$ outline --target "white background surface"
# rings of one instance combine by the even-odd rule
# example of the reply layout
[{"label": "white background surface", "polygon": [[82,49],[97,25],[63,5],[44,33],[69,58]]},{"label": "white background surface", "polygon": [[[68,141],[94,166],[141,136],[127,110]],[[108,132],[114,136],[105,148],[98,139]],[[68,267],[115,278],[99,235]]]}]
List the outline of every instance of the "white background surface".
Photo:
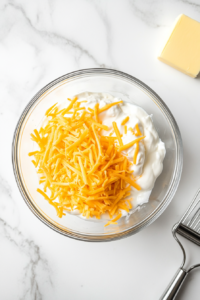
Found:
[{"label": "white background surface", "polygon": [[[126,0],[98,1],[75,0],[75,1],[44,0],[26,1],[0,0],[0,132],[1,144],[0,167],[0,300],[49,300],[53,299],[64,300],[136,299],[155,300],[160,296],[181,262],[182,254],[171,234],[172,225],[181,217],[200,185],[200,77],[193,79],[173,69],[157,60],[157,55],[174,20],[180,13],[184,13],[200,22],[200,0],[170,1],[130,1]],[[182,177],[178,190],[171,204],[157,221],[137,235],[119,241],[108,243],[85,243],[69,239],[52,231],[37,219],[29,210],[18,191],[13,174],[11,159],[11,146],[13,133],[18,119],[31,97],[42,87],[50,81],[68,72],[87,67],[111,67],[128,73],[138,78],[155,90],[168,106],[177,121],[182,135],[184,147],[184,165]],[[185,300],[190,299],[197,300],[200,296],[200,270],[197,269],[188,279],[177,299]],[[200,248],[189,242],[184,240],[189,258],[189,264],[200,261]]]}]

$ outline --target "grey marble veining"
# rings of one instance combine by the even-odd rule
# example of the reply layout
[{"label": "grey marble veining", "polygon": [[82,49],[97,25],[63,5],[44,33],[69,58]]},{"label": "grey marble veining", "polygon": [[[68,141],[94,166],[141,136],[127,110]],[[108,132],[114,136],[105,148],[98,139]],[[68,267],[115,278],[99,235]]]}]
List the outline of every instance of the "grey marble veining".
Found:
[{"label": "grey marble veining", "polygon": [[[107,1],[89,0],[89,1],[95,8],[96,9],[105,28],[106,40],[106,48],[107,55],[109,58],[111,62],[112,68],[116,68],[116,64],[113,59],[112,54],[112,27],[109,18],[107,14],[106,8],[108,4]],[[101,67],[105,67],[109,68],[109,66],[107,66],[104,64],[103,64],[99,66]]]},{"label": "grey marble veining", "polygon": [[[130,4],[133,14],[144,22],[144,23],[153,28],[158,28],[164,26],[163,24],[157,23],[157,19],[158,15],[156,8],[156,7],[158,3],[157,1],[149,1],[147,6],[145,5],[144,7],[141,1],[134,0],[130,0]],[[161,5],[165,2],[161,1]]]},{"label": "grey marble veining", "polygon": [[24,255],[27,257],[27,262],[23,270],[22,281],[24,288],[22,295],[20,295],[20,299],[42,299],[42,294],[40,290],[40,281],[39,283],[40,276],[38,276],[39,271],[45,273],[46,282],[51,288],[53,284],[52,283],[48,262],[41,255],[39,246],[35,244],[34,240],[30,240],[23,236],[23,235],[16,227],[12,227],[2,219],[0,218],[1,237],[6,239],[16,248]]},{"label": "grey marble veining", "polygon": [[77,63],[77,65],[80,57],[80,56],[85,55],[95,63],[97,67],[102,67],[102,64],[98,62],[94,56],[87,50],[85,49],[76,42],[72,40],[71,40],[64,36],[52,31],[42,30],[38,24],[39,19],[38,14],[34,24],[24,9],[22,5],[16,5],[16,4],[11,2],[11,3],[6,4],[4,9],[11,7],[18,13],[20,14],[20,17],[23,17],[27,24],[31,29],[43,39],[52,44],[55,45],[62,47],[69,47],[73,49],[75,55],[75,59]]},{"label": "grey marble veining", "polygon": [[197,0],[195,1],[181,0],[180,1],[186,4],[190,5],[195,8],[199,11],[200,11],[200,2]]}]

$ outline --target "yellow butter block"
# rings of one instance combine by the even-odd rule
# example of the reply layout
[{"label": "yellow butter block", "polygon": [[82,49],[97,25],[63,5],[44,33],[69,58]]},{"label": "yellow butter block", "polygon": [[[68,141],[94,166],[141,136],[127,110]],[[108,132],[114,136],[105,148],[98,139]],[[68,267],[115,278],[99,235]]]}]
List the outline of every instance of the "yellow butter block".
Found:
[{"label": "yellow butter block", "polygon": [[194,78],[197,76],[200,71],[200,23],[182,14],[178,18],[168,40],[158,58],[161,61],[186,74]]}]

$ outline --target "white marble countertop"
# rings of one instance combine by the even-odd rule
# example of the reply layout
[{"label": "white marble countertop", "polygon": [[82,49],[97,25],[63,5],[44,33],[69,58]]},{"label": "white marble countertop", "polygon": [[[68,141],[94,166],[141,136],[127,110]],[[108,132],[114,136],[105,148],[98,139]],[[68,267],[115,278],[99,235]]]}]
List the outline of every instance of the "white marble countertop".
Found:
[{"label": "white marble countertop", "polygon": [[[160,296],[182,261],[182,254],[171,233],[172,226],[181,217],[200,185],[200,77],[193,79],[173,69],[157,60],[157,54],[175,18],[182,12],[200,22],[200,0],[143,1],[113,0],[109,1],[65,0],[45,0],[41,1],[19,0],[0,0],[0,130],[1,138],[0,177],[0,300],[65,300],[140,299],[156,300]],[[184,165],[182,177],[177,193],[166,211],[150,226],[138,234],[120,241],[108,243],[84,243],[64,237],[51,230],[36,218],[27,207],[18,190],[13,174],[11,158],[11,146],[14,129],[20,115],[30,99],[38,90],[50,81],[68,72],[88,67],[111,67],[128,73],[138,78],[155,90],[168,106],[176,119],[182,135],[184,147]],[[200,272],[198,268],[188,279],[177,299],[199,299],[200,291]],[[189,264],[200,261],[200,248],[189,242],[184,240],[187,250]]]}]

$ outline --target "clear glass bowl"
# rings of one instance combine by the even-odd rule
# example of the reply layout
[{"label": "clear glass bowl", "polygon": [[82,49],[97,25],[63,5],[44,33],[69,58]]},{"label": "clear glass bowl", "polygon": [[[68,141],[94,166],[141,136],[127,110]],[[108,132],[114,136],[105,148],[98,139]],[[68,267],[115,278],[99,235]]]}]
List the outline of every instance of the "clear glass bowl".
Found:
[{"label": "clear glass bowl", "polygon": [[[157,94],[146,85],[137,79],[129,75],[119,71],[101,68],[103,69],[89,69],[81,70],[64,75],[48,84],[35,95],[24,110],[17,125],[14,135],[12,149],[12,154],[14,173],[20,191],[26,203],[33,213],[44,223],[52,229],[68,237],[86,241],[107,241],[119,239],[134,234],[154,221],[166,208],[172,199],[177,189],[181,176],[183,160],[183,152],[181,135],[175,120],[167,107]],[[68,214],[61,219],[56,216],[55,210],[36,190],[38,187],[38,176],[29,156],[28,152],[33,151],[34,143],[30,138],[30,134],[36,128],[41,126],[45,111],[56,102],[63,102],[66,98],[85,91],[98,92],[106,92],[120,97],[124,100],[135,104],[142,107],[148,114],[152,114],[154,123],[160,137],[166,146],[166,156],[164,160],[164,166],[162,174],[158,177],[148,203],[143,205],[131,215],[129,219],[125,218],[120,219],[117,225],[104,227],[104,223],[98,222],[86,221],[76,216]]]}]

